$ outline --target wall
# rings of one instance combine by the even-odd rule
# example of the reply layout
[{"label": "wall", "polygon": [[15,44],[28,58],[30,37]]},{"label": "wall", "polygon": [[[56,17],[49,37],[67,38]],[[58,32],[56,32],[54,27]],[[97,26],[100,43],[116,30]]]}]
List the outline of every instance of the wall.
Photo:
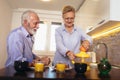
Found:
[{"label": "wall", "polygon": [[76,15],[75,24],[79,25],[83,30],[87,32],[87,28],[88,29],[91,27],[97,26],[96,25],[98,22],[100,18],[99,15],[101,12],[100,11],[101,7],[99,7],[100,3],[100,1],[102,2],[102,0],[92,0],[86,0],[84,3],[77,12]]},{"label": "wall", "polygon": [[[98,42],[102,42],[106,44],[108,48],[108,59],[112,65],[115,65],[120,66],[120,60],[119,62],[120,58],[120,29],[114,33],[112,33],[108,35],[104,36],[94,39],[94,41],[92,42],[94,42],[92,47],[95,47]],[[106,51],[105,47],[101,45],[101,47],[99,49],[95,48],[97,49],[94,48],[96,52],[97,62],[99,62],[102,57],[105,57],[105,53]],[[92,49],[93,51],[93,48]]]},{"label": "wall", "polygon": [[62,20],[61,13],[57,11],[40,10],[36,9],[30,9],[20,8],[18,9],[14,9],[13,12],[12,21],[12,25],[11,30],[16,28],[20,26],[21,26],[21,16],[24,11],[28,10],[32,10],[36,12],[40,18],[41,21],[47,21],[45,22],[50,21],[55,21],[62,22],[61,18]]},{"label": "wall", "polygon": [[0,68],[3,68],[6,60],[7,55],[6,48],[6,38],[10,30],[11,21],[12,13],[11,9],[8,5],[6,1],[7,0],[0,0]]}]

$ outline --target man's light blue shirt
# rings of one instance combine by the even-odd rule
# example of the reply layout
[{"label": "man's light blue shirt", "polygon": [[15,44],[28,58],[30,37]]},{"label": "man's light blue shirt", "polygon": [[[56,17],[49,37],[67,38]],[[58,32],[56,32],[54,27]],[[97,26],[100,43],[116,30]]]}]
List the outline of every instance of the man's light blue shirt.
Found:
[{"label": "man's light blue shirt", "polygon": [[55,34],[56,46],[56,50],[53,63],[56,64],[57,61],[62,61],[69,65],[69,66],[73,67],[73,65],[66,55],[66,52],[69,50],[74,52],[75,54],[80,52],[79,47],[80,49],[81,41],[86,40],[88,40],[91,44],[92,42],[92,40],[90,36],[89,36],[78,27],[74,26],[74,28],[72,32],[70,33],[66,31],[65,26],[62,26],[60,27],[55,30]]},{"label": "man's light blue shirt", "polygon": [[30,35],[25,28],[21,26],[21,27],[18,28],[12,31],[9,35],[7,39],[7,49],[8,57],[5,65],[6,67],[10,65],[13,65],[15,60],[22,60],[24,58],[28,59],[27,60],[27,61],[32,62],[32,61],[35,57],[35,56],[32,51],[33,44],[32,37],[31,35],[30,37]]}]

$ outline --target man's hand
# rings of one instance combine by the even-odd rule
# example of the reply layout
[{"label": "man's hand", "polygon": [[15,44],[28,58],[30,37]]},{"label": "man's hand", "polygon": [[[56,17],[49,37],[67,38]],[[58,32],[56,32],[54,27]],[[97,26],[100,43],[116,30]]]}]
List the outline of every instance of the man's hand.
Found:
[{"label": "man's hand", "polygon": [[51,61],[49,57],[47,56],[43,56],[45,57],[42,57],[40,61],[44,63],[45,66],[48,66],[49,65]]},{"label": "man's hand", "polygon": [[49,57],[45,56],[43,57],[39,58],[41,57],[36,57],[36,59],[35,59],[30,63],[29,64],[30,67],[34,67],[36,62],[40,62],[39,61],[44,63],[45,66],[48,66],[49,65],[51,61]]}]

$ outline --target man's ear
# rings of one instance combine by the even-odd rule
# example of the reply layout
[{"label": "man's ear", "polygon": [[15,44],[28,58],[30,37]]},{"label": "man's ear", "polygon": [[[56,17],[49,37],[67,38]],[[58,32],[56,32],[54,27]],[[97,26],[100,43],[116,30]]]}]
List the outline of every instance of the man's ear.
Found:
[{"label": "man's ear", "polygon": [[28,25],[28,21],[26,20],[24,20],[24,24],[25,26]]}]

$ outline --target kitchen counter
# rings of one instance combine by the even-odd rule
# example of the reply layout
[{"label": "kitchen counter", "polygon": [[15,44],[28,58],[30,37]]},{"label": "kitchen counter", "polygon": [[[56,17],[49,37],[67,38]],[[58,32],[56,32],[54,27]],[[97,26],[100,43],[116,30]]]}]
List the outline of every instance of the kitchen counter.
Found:
[{"label": "kitchen counter", "polygon": [[89,80],[87,79],[91,80],[95,79],[93,80],[116,80],[120,79],[120,69],[118,69],[112,68],[112,69],[109,74],[110,75],[104,76],[100,76],[98,71],[97,68],[92,68],[84,74],[75,74],[77,73],[73,70],[75,69],[67,70],[63,73],[57,73],[56,70],[53,70],[49,68],[46,68],[44,72],[42,73],[38,73],[33,70],[35,69],[31,69],[28,71],[19,73],[14,70],[14,67],[10,66],[11,67],[5,67],[7,68],[0,69],[0,80]]}]

